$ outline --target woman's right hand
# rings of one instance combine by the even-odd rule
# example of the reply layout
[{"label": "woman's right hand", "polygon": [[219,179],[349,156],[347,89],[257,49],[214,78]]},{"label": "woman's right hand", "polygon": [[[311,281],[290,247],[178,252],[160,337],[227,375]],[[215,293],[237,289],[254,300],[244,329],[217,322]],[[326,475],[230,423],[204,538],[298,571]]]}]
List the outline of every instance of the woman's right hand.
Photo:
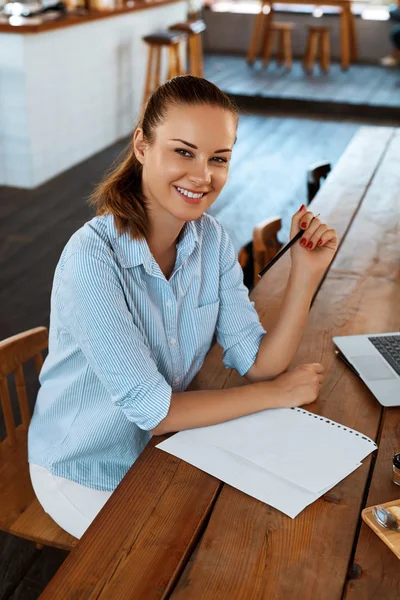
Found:
[{"label": "woman's right hand", "polygon": [[312,363],[310,364],[304,364],[297,367],[280,375],[270,382],[276,390],[279,406],[283,408],[290,408],[312,403],[317,399],[324,377],[324,368],[322,364],[318,363]]}]

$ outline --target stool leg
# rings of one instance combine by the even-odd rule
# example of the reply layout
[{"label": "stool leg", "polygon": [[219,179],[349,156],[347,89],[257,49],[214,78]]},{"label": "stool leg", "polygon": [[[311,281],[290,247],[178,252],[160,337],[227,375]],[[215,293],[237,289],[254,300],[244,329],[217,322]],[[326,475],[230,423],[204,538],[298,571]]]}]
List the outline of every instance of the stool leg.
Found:
[{"label": "stool leg", "polygon": [[196,35],[190,35],[188,40],[189,48],[189,73],[194,76],[198,76],[198,67],[197,46]]},{"label": "stool leg", "polygon": [[277,53],[276,60],[278,66],[282,66],[284,59],[284,51],[283,32],[279,30],[278,35]]},{"label": "stool leg", "polygon": [[350,61],[350,19],[351,21],[350,10],[346,7],[342,7],[341,16],[341,68],[346,71],[349,67]]},{"label": "stool leg", "polygon": [[145,103],[151,94],[152,88],[152,83],[153,59],[155,47],[149,44],[148,61],[147,70],[145,84],[144,88],[143,103]]},{"label": "stool leg", "polygon": [[171,45],[173,46],[169,46],[168,60],[169,66],[168,64],[167,80],[169,80],[176,76],[177,76],[178,72],[177,57],[176,48],[177,50],[177,45]]},{"label": "stool leg", "polygon": [[262,62],[263,67],[267,66],[269,64],[272,52],[273,45],[274,41],[275,33],[273,30],[270,30],[266,39],[266,42],[264,47],[263,56],[263,64]]},{"label": "stool leg", "polygon": [[308,38],[307,47],[303,63],[303,67],[307,72],[312,73],[317,49],[318,37],[319,37],[317,32],[310,32]]},{"label": "stool leg", "polygon": [[321,44],[320,65],[321,69],[327,73],[330,67],[330,43],[329,32],[324,32],[321,37]]},{"label": "stool leg", "polygon": [[247,55],[247,64],[252,65],[256,57],[257,53],[259,47],[263,24],[264,20],[263,6],[262,4],[260,12],[256,17],[255,23],[252,36]]},{"label": "stool leg", "polygon": [[286,69],[291,70],[292,66],[292,54],[291,35],[291,31],[287,30],[289,31],[284,31],[283,42],[284,47],[284,51],[285,65]]},{"label": "stool leg", "polygon": [[176,61],[177,75],[182,75],[186,74],[184,67],[183,69],[182,56],[182,47],[181,42],[179,42],[176,47]]},{"label": "stool leg", "polygon": [[161,82],[161,51],[162,51],[161,47],[157,47],[156,49],[155,47],[155,67],[152,92],[160,86]]},{"label": "stool leg", "polygon": [[350,51],[351,61],[358,61],[358,53],[357,34],[355,16],[350,9],[350,18],[349,22],[350,32]]},{"label": "stool leg", "polygon": [[196,63],[197,71],[196,75],[199,77],[204,77],[203,51],[203,48],[201,34],[197,34],[195,37],[196,49],[196,59],[197,57]]}]

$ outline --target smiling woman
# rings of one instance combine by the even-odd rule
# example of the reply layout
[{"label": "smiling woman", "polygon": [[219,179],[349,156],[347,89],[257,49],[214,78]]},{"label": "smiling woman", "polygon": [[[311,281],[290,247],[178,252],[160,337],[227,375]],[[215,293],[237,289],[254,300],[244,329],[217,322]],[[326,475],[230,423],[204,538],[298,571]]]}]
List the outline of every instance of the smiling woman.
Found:
[{"label": "smiling woman", "polygon": [[[301,208],[292,219],[293,233],[310,225],[308,250],[299,246],[291,252],[296,272],[289,283],[280,319],[267,337],[243,281],[243,274],[229,236],[219,222],[205,212],[217,198],[227,180],[230,158],[236,138],[238,114],[234,103],[214,85],[204,79],[184,75],[170,80],[153,93],[135,130],[128,155],[108,173],[90,199],[98,214],[71,237],[62,253],[55,273],[51,302],[49,353],[40,374],[41,386],[28,432],[28,457],[34,490],[45,511],[64,529],[79,539],[153,435],[210,425],[274,407],[289,407],[314,401],[323,378],[320,364],[306,365],[284,374],[300,341],[311,299],[319,279],[335,252],[336,234]],[[223,348],[223,364],[249,379],[249,385],[224,390],[184,391],[202,365],[214,337]]]}]

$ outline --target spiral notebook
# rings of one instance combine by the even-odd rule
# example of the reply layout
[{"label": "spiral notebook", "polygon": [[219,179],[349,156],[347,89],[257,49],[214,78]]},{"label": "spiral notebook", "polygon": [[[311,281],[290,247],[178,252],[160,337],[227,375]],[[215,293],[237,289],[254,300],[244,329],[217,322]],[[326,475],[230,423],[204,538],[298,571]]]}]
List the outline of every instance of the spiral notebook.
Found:
[{"label": "spiral notebook", "polygon": [[358,431],[300,408],[287,409],[271,409],[217,425],[179,432],[156,446],[176,456],[250,495],[273,506],[293,518],[307,506],[329,490],[360,466],[362,460],[378,447],[375,442]]}]

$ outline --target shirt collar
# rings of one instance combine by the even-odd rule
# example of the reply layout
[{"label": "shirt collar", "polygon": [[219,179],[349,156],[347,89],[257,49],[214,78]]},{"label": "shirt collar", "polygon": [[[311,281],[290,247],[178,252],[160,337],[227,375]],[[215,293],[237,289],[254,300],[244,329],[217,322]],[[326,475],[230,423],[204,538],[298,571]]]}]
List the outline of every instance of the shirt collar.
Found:
[{"label": "shirt collar", "polygon": [[[153,274],[153,265],[154,261],[147,242],[145,239],[137,240],[132,240],[128,231],[119,236],[115,223],[113,215],[108,215],[107,220],[108,232],[109,238],[123,268],[131,268],[143,264],[144,268],[149,274]],[[179,257],[181,262],[193,252],[195,245],[199,243],[199,234],[198,229],[201,219],[185,222],[180,234],[177,246],[177,257]]]}]

